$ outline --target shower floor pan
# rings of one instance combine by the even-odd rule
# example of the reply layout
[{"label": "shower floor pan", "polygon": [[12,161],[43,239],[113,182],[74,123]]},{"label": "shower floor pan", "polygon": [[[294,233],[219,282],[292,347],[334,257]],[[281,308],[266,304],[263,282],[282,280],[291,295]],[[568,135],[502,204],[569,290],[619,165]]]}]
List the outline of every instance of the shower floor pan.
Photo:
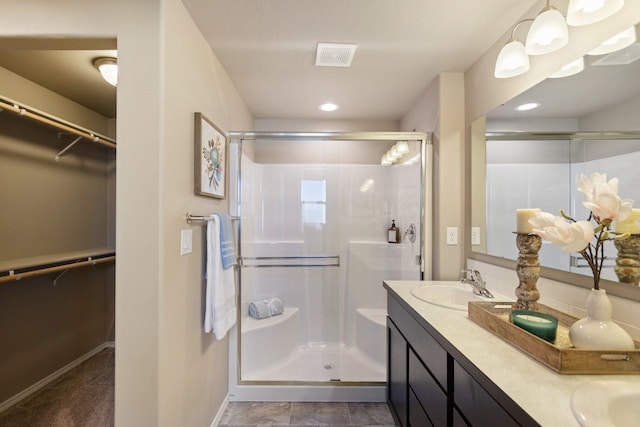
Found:
[{"label": "shower floor pan", "polygon": [[356,347],[350,347],[342,343],[320,343],[300,346],[293,350],[288,357],[281,362],[255,372],[242,372],[242,381],[298,381],[303,382],[308,381],[331,382],[386,382],[386,370],[384,365],[374,361]]}]

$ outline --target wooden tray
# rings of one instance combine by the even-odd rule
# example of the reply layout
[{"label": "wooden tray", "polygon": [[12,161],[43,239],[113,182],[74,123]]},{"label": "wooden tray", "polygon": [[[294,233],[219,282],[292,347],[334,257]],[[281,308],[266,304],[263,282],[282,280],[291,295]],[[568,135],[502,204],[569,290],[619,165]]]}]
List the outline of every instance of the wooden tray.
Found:
[{"label": "wooden tray", "polygon": [[636,349],[623,351],[613,350],[597,350],[577,349],[572,347],[568,335],[569,327],[578,319],[572,316],[541,304],[539,311],[555,316],[558,320],[557,338],[554,343],[548,342],[513,324],[510,319],[512,302],[468,302],[468,318],[522,351],[554,371],[563,374],[640,374],[640,342],[634,340]]}]

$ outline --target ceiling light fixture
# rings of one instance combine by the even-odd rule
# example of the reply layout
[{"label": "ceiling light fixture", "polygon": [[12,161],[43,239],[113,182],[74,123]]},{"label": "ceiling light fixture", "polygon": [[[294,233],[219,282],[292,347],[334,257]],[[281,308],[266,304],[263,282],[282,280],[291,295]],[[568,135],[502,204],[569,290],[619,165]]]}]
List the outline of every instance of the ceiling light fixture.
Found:
[{"label": "ceiling light fixture", "polygon": [[585,58],[581,57],[564,66],[559,70],[553,74],[548,77],[550,78],[561,78],[570,76],[578,73],[584,70],[584,59]]},{"label": "ceiling light fixture", "polygon": [[328,112],[336,111],[339,107],[337,104],[331,103],[326,103],[319,105],[319,107],[318,108],[323,111]]},{"label": "ceiling light fixture", "polygon": [[528,71],[530,67],[529,58],[525,50],[525,46],[521,42],[516,40],[515,35],[516,30],[523,22],[533,21],[533,19],[526,19],[518,22],[513,28],[509,40],[501,50],[496,61],[494,75],[497,78],[507,78],[516,76],[524,73]]},{"label": "ceiling light fixture", "polygon": [[516,111],[528,111],[539,107],[542,104],[535,102],[531,102],[533,103],[527,103],[520,105],[515,108]]},{"label": "ceiling light fixture", "polygon": [[530,28],[526,39],[525,50],[528,55],[540,55],[550,53],[556,51],[565,46],[568,42],[568,26],[561,12],[554,7],[550,5],[550,0],[547,0],[545,8],[538,14]]},{"label": "ceiling light fixture", "polygon": [[96,69],[98,69],[105,81],[114,86],[117,86],[118,74],[117,59],[110,57],[101,57],[94,60],[93,64]]},{"label": "ceiling light fixture", "polygon": [[624,0],[570,0],[567,12],[567,24],[573,26],[583,26],[601,21],[611,16],[620,10],[624,4]]},{"label": "ceiling light fixture", "polygon": [[605,41],[599,46],[588,53],[590,55],[602,55],[614,52],[626,48],[637,41],[635,26],[633,26],[609,39]]}]

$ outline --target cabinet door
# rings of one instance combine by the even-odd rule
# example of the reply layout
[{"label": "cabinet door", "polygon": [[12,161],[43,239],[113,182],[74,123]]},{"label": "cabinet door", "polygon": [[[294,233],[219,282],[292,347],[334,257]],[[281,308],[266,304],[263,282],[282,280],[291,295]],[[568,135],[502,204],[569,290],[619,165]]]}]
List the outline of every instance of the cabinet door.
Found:
[{"label": "cabinet door", "polygon": [[404,427],[408,426],[408,377],[408,347],[405,339],[389,318],[387,318],[388,334],[388,364],[387,368],[388,376],[388,399],[394,412],[398,422]]},{"label": "cabinet door", "polygon": [[519,425],[499,403],[490,395],[484,389],[469,373],[456,362],[454,364],[454,400],[455,404],[472,426],[487,426],[491,425],[505,427]]}]

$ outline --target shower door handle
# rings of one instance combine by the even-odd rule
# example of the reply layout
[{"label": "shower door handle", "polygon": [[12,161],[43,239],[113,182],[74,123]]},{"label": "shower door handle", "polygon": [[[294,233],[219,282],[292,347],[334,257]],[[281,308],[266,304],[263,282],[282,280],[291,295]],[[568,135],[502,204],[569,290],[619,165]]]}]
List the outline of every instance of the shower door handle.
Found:
[{"label": "shower door handle", "polygon": [[298,267],[340,267],[340,255],[320,255],[318,256],[295,256],[273,257],[239,257],[239,263],[240,267],[254,268],[285,267],[283,268]]}]

